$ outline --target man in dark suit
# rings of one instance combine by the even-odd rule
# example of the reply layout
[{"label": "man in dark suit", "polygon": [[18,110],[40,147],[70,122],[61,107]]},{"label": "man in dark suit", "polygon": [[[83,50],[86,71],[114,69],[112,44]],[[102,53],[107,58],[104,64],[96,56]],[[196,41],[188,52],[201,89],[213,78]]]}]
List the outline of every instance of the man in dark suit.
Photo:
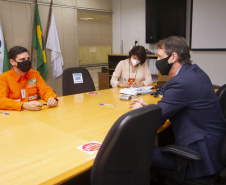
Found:
[{"label": "man in dark suit", "polygon": [[[174,36],[161,40],[157,43],[158,49],[158,59],[156,62],[156,66],[162,75],[168,75],[172,78],[164,85],[162,99],[158,104],[162,110],[162,124],[169,118],[172,125],[175,138],[175,144],[192,149],[200,153],[202,157],[202,160],[198,162],[190,162],[186,174],[186,179],[192,179],[216,174],[223,169],[223,165],[220,160],[220,148],[223,137],[226,132],[226,124],[216,95],[211,82],[206,73],[195,64],[191,64],[189,48],[184,38],[175,36]],[[173,156],[161,153],[161,148],[156,148],[154,152],[152,166],[173,169],[175,164]],[[138,108],[145,105],[142,101],[135,100],[130,104],[133,104],[133,108]]]}]

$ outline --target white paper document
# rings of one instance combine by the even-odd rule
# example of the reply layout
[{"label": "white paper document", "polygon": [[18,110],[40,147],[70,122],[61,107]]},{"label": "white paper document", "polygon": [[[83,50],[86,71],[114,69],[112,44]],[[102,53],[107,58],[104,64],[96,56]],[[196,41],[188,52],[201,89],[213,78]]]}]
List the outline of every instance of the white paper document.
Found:
[{"label": "white paper document", "polygon": [[125,94],[134,95],[143,94],[147,94],[152,92],[151,88],[154,86],[148,86],[150,87],[146,87],[132,88],[125,88],[120,90],[120,93]]}]

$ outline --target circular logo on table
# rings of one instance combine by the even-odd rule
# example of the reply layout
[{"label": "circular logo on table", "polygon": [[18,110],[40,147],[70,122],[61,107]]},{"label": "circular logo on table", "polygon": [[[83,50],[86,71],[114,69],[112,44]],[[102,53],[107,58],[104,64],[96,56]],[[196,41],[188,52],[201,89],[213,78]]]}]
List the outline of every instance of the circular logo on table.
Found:
[{"label": "circular logo on table", "polygon": [[86,94],[92,95],[99,94],[99,92],[89,92]]},{"label": "circular logo on table", "polygon": [[101,145],[100,143],[90,143],[83,145],[82,148],[84,151],[98,151],[100,149]]}]

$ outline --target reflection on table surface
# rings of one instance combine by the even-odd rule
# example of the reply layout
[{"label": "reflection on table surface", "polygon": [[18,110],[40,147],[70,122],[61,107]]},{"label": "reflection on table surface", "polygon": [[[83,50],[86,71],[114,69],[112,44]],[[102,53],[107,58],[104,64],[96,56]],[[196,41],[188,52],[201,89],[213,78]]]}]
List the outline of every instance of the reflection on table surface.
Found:
[{"label": "reflection on table surface", "polygon": [[[122,115],[130,110],[129,105],[131,101],[124,101],[119,99],[119,88],[114,88],[98,91],[98,94],[91,95],[86,93],[67,96],[59,97],[59,102],[57,107],[53,108],[49,108],[44,105],[41,111],[11,111],[1,110],[1,112],[7,112],[9,115],[0,114],[1,119],[0,126],[0,144],[1,148],[0,157],[0,180],[1,184],[50,184],[59,183],[73,176],[81,173],[92,166],[96,153],[92,154],[88,154],[76,148],[88,142],[95,141],[102,143],[107,133],[115,121]],[[160,99],[147,94],[142,96],[143,100],[149,104],[156,104]],[[99,105],[100,103],[116,105],[112,106]]]}]

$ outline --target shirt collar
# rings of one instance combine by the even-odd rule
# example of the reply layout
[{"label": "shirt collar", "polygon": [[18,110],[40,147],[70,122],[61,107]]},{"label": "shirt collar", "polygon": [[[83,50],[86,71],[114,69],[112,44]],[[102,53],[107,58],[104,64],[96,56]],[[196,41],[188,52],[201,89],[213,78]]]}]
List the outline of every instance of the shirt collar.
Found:
[{"label": "shirt collar", "polygon": [[175,73],[175,77],[179,72],[182,66],[178,69],[178,70],[176,74]]},{"label": "shirt collar", "polygon": [[23,77],[27,78],[28,80],[29,78],[29,71],[23,76],[18,75],[14,70],[13,67],[10,71],[11,75],[14,77],[17,82]]}]

